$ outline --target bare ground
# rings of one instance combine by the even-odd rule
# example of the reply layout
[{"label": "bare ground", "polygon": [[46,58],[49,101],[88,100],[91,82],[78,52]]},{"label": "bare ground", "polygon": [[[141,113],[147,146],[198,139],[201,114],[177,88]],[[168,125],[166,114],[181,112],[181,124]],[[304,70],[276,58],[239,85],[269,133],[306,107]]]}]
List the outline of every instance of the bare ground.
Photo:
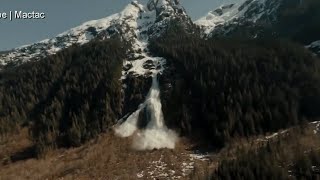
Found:
[{"label": "bare ground", "polygon": [[[195,175],[193,172],[195,166],[201,174],[201,169],[208,166],[211,160],[205,156],[201,155],[197,155],[190,151],[191,144],[182,138],[174,150],[166,149],[140,152],[136,151],[131,148],[131,138],[124,139],[116,137],[111,132],[102,135],[96,139],[78,148],[55,150],[51,152],[43,159],[36,159],[30,150],[32,144],[27,135],[27,131],[25,128],[20,134],[8,139],[18,139],[18,141],[7,141],[0,146],[0,179],[6,180],[33,179],[126,179],[188,179],[192,176],[200,176],[199,174]],[[204,176],[206,172],[205,168],[202,172]]]},{"label": "bare ground", "polygon": [[[32,143],[28,136],[27,129],[22,129],[19,133],[10,137],[5,141],[0,141],[0,180],[41,179],[99,179],[104,180],[149,179],[204,179],[215,169],[222,158],[234,158],[236,153],[239,148],[244,148],[248,149],[265,145],[267,141],[281,137],[285,137],[289,134],[294,134],[296,130],[279,131],[279,133],[266,136],[253,137],[249,139],[237,138],[223,149],[219,151],[206,154],[196,153],[196,144],[191,143],[186,138],[181,138],[174,150],[167,149],[148,151],[136,151],[131,148],[132,139],[128,138],[125,139],[117,137],[112,132],[106,133],[80,147],[68,149],[62,149],[54,150],[42,159],[36,159],[32,150]],[[315,126],[314,123],[307,128],[306,134],[297,136],[300,138],[294,138],[305,147],[315,148],[320,147],[320,143],[319,134],[314,134]]]}]

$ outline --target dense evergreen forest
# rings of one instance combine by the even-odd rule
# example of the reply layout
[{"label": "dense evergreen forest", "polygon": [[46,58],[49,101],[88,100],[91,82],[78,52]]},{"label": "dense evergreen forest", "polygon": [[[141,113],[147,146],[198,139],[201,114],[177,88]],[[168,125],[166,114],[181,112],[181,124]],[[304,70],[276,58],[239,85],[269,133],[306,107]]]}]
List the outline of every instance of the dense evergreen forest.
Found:
[{"label": "dense evergreen forest", "polygon": [[252,180],[257,179],[261,180],[294,179],[301,179],[316,180],[320,178],[320,148],[315,148],[307,144],[319,144],[318,137],[308,138],[309,143],[301,142],[307,140],[302,138],[305,134],[305,132],[295,130],[295,134],[287,135],[287,137],[276,138],[275,140],[269,141],[264,146],[250,149],[243,148],[239,148],[236,157],[229,157],[221,161],[218,167],[211,175],[212,179],[235,180]]},{"label": "dense evergreen forest", "polygon": [[214,39],[203,40],[198,34],[184,34],[178,25],[172,25],[162,38],[156,39],[151,43],[150,48],[154,53],[167,59],[168,67],[162,79],[163,89],[162,97],[163,109],[166,121],[169,126],[177,129],[184,134],[191,134],[199,132],[207,137],[210,142],[217,147],[221,147],[232,137],[262,134],[310,121],[320,116],[318,108],[320,104],[320,71],[319,60],[300,45],[285,41],[277,40],[266,40]]},{"label": "dense evergreen forest", "polygon": [[117,38],[103,41],[94,41],[80,47],[74,46],[37,62],[32,62],[1,72],[0,87],[0,125],[1,135],[14,131],[21,125],[30,125],[32,136],[36,144],[38,151],[43,151],[49,147],[60,145],[68,146],[73,145],[78,145],[106,130],[109,127],[114,124],[121,114],[122,108],[122,87],[120,79],[122,68],[122,62],[126,55],[128,45],[122,42]]}]

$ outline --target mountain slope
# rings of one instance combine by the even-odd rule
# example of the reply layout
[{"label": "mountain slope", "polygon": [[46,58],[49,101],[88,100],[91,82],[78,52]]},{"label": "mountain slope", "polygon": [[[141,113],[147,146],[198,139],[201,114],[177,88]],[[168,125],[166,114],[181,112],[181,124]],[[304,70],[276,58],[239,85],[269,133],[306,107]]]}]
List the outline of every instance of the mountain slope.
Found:
[{"label": "mountain slope", "polygon": [[[319,10],[320,6],[320,2],[315,0],[306,0],[302,1],[298,0],[246,0],[239,3],[223,6],[211,12],[206,16],[194,22],[203,28],[205,36],[210,37],[233,37],[248,38],[252,39],[257,38],[286,38],[300,43],[304,45],[308,45],[320,39],[319,34],[320,26],[318,20],[320,16]],[[314,51],[313,52],[318,53],[318,51]]]},{"label": "mountain slope", "polygon": [[228,34],[232,29],[227,25],[240,25],[249,23],[256,24],[266,19],[271,22],[276,20],[276,14],[280,6],[281,1],[265,0],[243,0],[234,4],[224,5],[210,12],[205,16],[194,22],[205,29],[205,33],[208,34],[214,33],[213,31],[220,28],[223,28],[223,26],[226,26],[223,33]]},{"label": "mountain slope", "polygon": [[82,45],[96,38],[101,39],[107,38],[116,34],[121,34],[125,40],[129,40],[134,39],[140,33],[150,37],[157,36],[161,33],[161,29],[165,27],[168,20],[175,18],[184,18],[187,22],[188,18],[183,8],[178,1],[168,0],[161,0],[156,3],[154,1],[144,0],[140,0],[138,1],[133,1],[128,5],[121,12],[102,19],[90,21],[69,30],[51,39],[47,39],[33,44],[20,47],[4,53],[0,54],[0,66],[11,65],[16,65],[33,60],[37,60],[56,53],[75,44]]},{"label": "mountain slope", "polygon": [[[306,31],[297,24],[297,31],[287,29],[295,22],[289,21],[296,13],[296,1],[292,1],[256,0],[243,1],[243,4],[223,6],[200,21],[205,31],[201,35],[177,0],[141,0],[132,2],[121,12],[103,19],[89,22],[63,33],[59,49],[52,46],[59,37],[42,42],[43,48],[35,44],[26,47],[36,51],[28,51],[23,58],[19,49],[13,50],[17,57],[10,59],[0,72],[0,175],[6,179],[32,178],[99,179],[169,179],[205,179],[211,176],[218,179],[243,179],[273,177],[318,177],[319,157],[307,152],[311,149],[319,150],[320,63],[319,59],[304,47],[319,51],[319,39],[311,31],[305,36],[297,36]],[[305,16],[314,13],[309,3],[314,0],[305,0],[306,10],[298,5],[298,16],[305,20]],[[315,20],[307,21],[307,29],[312,30]],[[251,169],[258,169],[253,173],[243,168],[243,164]],[[274,38],[286,37],[299,43]],[[23,132],[17,136],[4,137],[17,132]],[[7,59],[11,53],[2,53]],[[293,158],[296,153],[303,158]]]},{"label": "mountain slope", "polygon": [[180,133],[195,136],[200,134],[216,147],[224,146],[226,142],[238,136],[248,136],[275,131],[284,128],[303,123],[305,121],[312,121],[320,116],[316,108],[320,103],[320,88],[319,59],[313,55],[302,46],[285,41],[273,40],[261,40],[211,39],[206,40],[194,35],[187,35],[173,29],[163,37],[152,42],[151,47],[153,53],[166,58],[168,66],[161,80],[163,87],[162,103],[166,122],[169,127],[178,129]]},{"label": "mountain slope", "polygon": [[[37,146],[37,152],[44,152],[49,148],[59,146],[77,146],[104,131],[108,131],[120,118],[119,125],[124,126],[128,123],[135,128],[131,135],[137,130],[148,128],[153,130],[145,133],[150,133],[170,134],[163,121],[158,83],[158,78],[165,68],[166,59],[153,56],[148,49],[149,39],[159,37],[173,21],[178,22],[186,29],[193,24],[177,1],[164,0],[160,1],[151,1],[143,0],[130,3],[122,12],[103,19],[86,23],[81,26],[74,28],[51,40],[41,42],[42,48],[37,43],[24,48],[36,49],[36,53],[28,52],[23,61],[17,57],[11,59],[10,62],[17,65],[9,68],[4,68],[0,73],[1,87],[0,99],[5,99],[0,103],[4,110],[0,113],[1,133],[9,132],[22,123],[31,124],[33,137]],[[52,52],[52,42],[56,42],[57,39],[61,39],[58,43],[62,44],[60,48]],[[142,118],[147,123],[142,127],[138,125]],[[155,147],[162,148],[157,144],[147,146],[151,149]],[[86,36],[89,30],[92,36]],[[15,53],[20,53],[18,48]],[[28,102],[21,106],[22,102]],[[133,118],[134,124],[130,123]],[[128,131],[125,127],[123,131]]]}]

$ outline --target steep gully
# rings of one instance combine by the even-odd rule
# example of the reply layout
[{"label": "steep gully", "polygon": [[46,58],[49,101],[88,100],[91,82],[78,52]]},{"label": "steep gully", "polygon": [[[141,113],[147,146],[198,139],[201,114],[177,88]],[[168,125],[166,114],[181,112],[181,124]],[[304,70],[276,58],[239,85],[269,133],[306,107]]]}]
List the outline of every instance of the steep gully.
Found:
[{"label": "steep gully", "polygon": [[[148,46],[149,36],[145,33],[154,23],[156,19],[155,11],[144,10],[139,12],[139,14],[136,18],[134,26],[139,27],[134,31],[135,37],[133,43],[134,57],[140,57],[135,60],[128,60],[124,62],[124,66],[130,65],[130,69],[123,72],[122,80],[125,80],[128,75],[141,76],[148,76],[152,77],[152,84],[148,94],[144,102],[139,106],[137,110],[130,115],[122,118],[114,128],[115,134],[123,138],[133,136],[133,148],[137,150],[148,150],[166,148],[173,149],[178,138],[175,132],[167,128],[164,122],[164,120],[161,103],[158,76],[162,74],[165,67],[166,61],[164,58],[158,57],[153,57],[150,53],[147,46]],[[138,128],[139,114],[144,111],[148,123],[145,128],[141,129]],[[145,67],[145,63],[152,64],[151,67]]]}]

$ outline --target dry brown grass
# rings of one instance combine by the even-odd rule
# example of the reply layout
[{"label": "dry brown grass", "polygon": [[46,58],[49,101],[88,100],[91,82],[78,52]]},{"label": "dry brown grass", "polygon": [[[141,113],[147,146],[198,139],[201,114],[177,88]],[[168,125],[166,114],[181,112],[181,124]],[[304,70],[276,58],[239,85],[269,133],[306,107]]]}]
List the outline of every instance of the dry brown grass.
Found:
[{"label": "dry brown grass", "polygon": [[[295,127],[285,130],[279,130],[277,137],[272,135],[276,133],[267,134],[267,136],[253,136],[249,138],[235,138],[228,144],[216,154],[212,154],[211,161],[208,168],[209,174],[213,172],[218,166],[221,160],[231,159],[235,159],[240,152],[248,152],[254,149],[259,149],[257,148],[265,147],[268,143],[271,145],[274,143],[280,143],[283,145],[280,147],[285,147],[282,153],[286,153],[284,157],[288,158],[288,161],[293,160],[297,153],[302,152],[313,150],[320,150],[320,132],[317,134],[314,133],[315,128],[315,124],[310,124],[303,127]],[[268,136],[274,136],[271,138],[267,139]]]},{"label": "dry brown grass", "polygon": [[[234,141],[218,152],[211,154],[207,161],[203,161],[195,159],[191,160],[189,155],[193,152],[189,150],[196,145],[183,138],[179,142],[174,150],[162,149],[163,150],[145,151],[141,152],[133,150],[131,147],[132,138],[121,139],[117,137],[111,132],[104,134],[80,147],[76,148],[55,150],[51,152],[43,159],[38,159],[27,156],[17,161],[9,161],[15,155],[33,146],[28,138],[26,129],[23,129],[20,133],[10,138],[5,142],[0,145],[0,156],[1,160],[0,167],[0,180],[39,179],[103,179],[101,180],[118,179],[125,180],[138,179],[138,173],[143,173],[142,179],[153,179],[154,176],[158,179],[173,179],[179,176],[183,179],[205,179],[218,165],[220,160],[226,158],[235,158],[236,154],[239,149],[252,149],[266,144],[262,136],[249,138],[250,139],[239,138]],[[288,148],[290,148],[289,139],[290,139],[302,144],[306,148],[320,148],[320,143],[319,136],[313,133],[313,127],[307,127],[303,135],[296,133],[295,129],[290,130],[290,136],[283,134],[281,138],[289,138],[283,141],[287,143]],[[185,176],[183,176],[183,170],[188,163],[193,163],[194,169],[190,169],[185,172]],[[168,177],[162,176],[163,173],[167,173]]]},{"label": "dry brown grass", "polygon": [[16,161],[25,159],[24,155],[28,153],[27,151],[30,151],[30,147],[32,146],[32,142],[31,141],[28,137],[28,129],[24,128],[25,129],[21,129],[18,133],[12,134],[6,137],[2,137],[0,141],[0,167],[4,164],[10,163],[12,161]]},{"label": "dry brown grass", "polygon": [[[124,139],[116,137],[112,132],[101,135],[96,139],[89,142],[81,147],[69,149],[61,149],[50,152],[45,159],[41,159],[31,158],[20,161],[10,162],[0,165],[0,180],[23,179],[122,179],[138,179],[137,174],[143,172],[143,179],[151,179],[155,176],[159,179],[168,179],[160,174],[167,173],[169,177],[176,177],[181,176],[181,179],[189,179],[188,176],[183,177],[182,164],[191,162],[189,155],[191,152],[187,150],[190,144],[185,139],[181,139],[174,150],[170,150],[166,149],[140,152],[136,151],[131,148],[131,138]],[[31,142],[23,143],[27,140],[25,131],[19,136],[20,140],[15,143],[8,143],[4,145],[6,148],[1,150],[0,156],[5,154],[9,157],[17,151],[32,146]],[[207,162],[198,160],[194,160],[198,169],[207,167]],[[159,168],[160,164],[165,164],[164,169]],[[154,171],[154,175],[148,174]],[[173,169],[176,173],[171,173]],[[190,174],[192,170],[186,172]],[[19,142],[23,142],[19,146]]]}]

